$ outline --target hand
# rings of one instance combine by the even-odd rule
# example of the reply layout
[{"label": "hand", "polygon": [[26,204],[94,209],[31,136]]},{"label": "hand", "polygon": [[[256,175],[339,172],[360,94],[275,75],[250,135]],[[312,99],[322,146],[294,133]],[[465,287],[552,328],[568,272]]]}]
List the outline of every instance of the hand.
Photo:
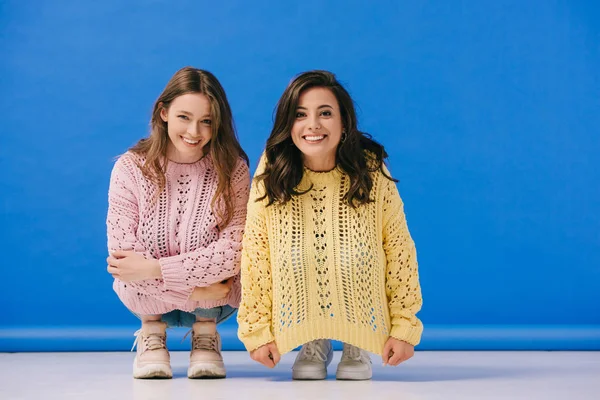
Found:
[{"label": "hand", "polygon": [[256,361],[270,368],[274,368],[279,362],[281,358],[280,354],[274,341],[269,343],[258,348],[250,352],[250,356],[252,360]]},{"label": "hand", "polygon": [[406,342],[397,339],[390,336],[389,338],[384,346],[383,351],[382,357],[384,366],[387,365],[396,366],[400,364],[400,363],[409,359],[414,356],[414,346]]},{"label": "hand", "polygon": [[230,292],[233,282],[234,278],[230,278],[226,280],[204,287],[196,287],[193,292],[188,299],[195,301],[210,300],[220,300],[226,298]]},{"label": "hand", "polygon": [[107,259],[107,271],[115,278],[125,282],[130,282],[162,277],[161,272],[160,265],[157,260],[151,259],[147,259],[143,256],[133,251],[114,251]]}]

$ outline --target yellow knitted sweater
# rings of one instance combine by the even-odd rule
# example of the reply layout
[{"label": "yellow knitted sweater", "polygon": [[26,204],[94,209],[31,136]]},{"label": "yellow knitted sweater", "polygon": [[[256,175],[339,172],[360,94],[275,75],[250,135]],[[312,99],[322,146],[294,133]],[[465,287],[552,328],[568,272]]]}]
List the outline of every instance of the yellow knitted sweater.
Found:
[{"label": "yellow knitted sweater", "polygon": [[[339,168],[329,172],[315,172],[305,169],[299,189],[313,188],[306,194],[295,196],[287,203],[266,206],[267,200],[255,201],[264,194],[264,186],[255,179],[252,184],[243,243],[241,269],[242,297],[237,319],[239,324],[238,336],[249,352],[274,340],[282,355],[302,344],[320,338],[336,339],[380,355],[386,340],[391,336],[414,345],[419,343],[423,328],[421,321],[415,315],[421,308],[422,301],[415,246],[407,228],[402,202],[395,184],[378,171],[372,174],[374,183],[370,198],[375,201],[353,209],[342,200],[349,188],[349,178]],[[262,161],[255,175],[265,170]]]}]

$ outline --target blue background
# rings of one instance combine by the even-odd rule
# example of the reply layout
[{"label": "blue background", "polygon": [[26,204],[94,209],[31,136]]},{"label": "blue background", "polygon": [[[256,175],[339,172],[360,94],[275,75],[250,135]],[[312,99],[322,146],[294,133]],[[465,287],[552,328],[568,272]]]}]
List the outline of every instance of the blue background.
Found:
[{"label": "blue background", "polygon": [[[420,316],[427,326],[420,349],[600,349],[600,161],[600,8],[592,1],[304,1],[300,3],[260,1],[103,1],[4,1],[0,3],[1,96],[0,189],[1,230],[0,351],[41,350],[128,350],[138,321],[119,303],[105,269],[107,189],[113,158],[147,134],[151,107],[173,73],[186,64],[210,70],[218,77],[228,93],[242,145],[250,155],[253,171],[272,125],[272,109],[294,74],[311,69],[331,69],[347,87],[358,105],[360,127],[385,145],[406,206],[409,227],[417,244],[424,303]],[[240,349],[233,319],[222,328],[225,348]]]}]

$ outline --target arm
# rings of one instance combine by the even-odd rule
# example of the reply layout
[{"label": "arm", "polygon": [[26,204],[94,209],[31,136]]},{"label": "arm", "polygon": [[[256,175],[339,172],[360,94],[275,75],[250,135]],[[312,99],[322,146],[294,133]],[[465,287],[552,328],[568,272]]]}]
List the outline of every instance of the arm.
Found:
[{"label": "arm", "polygon": [[[109,204],[106,222],[107,226],[108,248],[110,253],[117,250],[134,251],[149,260],[153,259],[151,253],[140,244],[137,238],[137,231],[139,218],[138,199],[138,185],[131,169],[135,167],[127,155],[121,157],[115,164],[111,176],[109,191]],[[167,302],[175,304],[184,303],[193,291],[173,290],[166,288],[162,279],[148,279],[140,281],[124,283],[120,281],[116,283],[122,285],[122,290],[136,297],[140,293]]]},{"label": "arm", "polygon": [[257,198],[261,197],[260,191],[257,189],[258,183],[253,181],[248,207],[248,212],[243,244],[241,272],[242,296],[237,318],[239,326],[238,336],[244,344],[248,351],[253,351],[266,344],[275,341],[271,328],[272,308],[272,284],[267,223],[266,218],[265,201],[256,202]]},{"label": "arm", "polygon": [[421,321],[416,317],[416,313],[421,309],[422,301],[418,272],[418,266],[415,245],[408,230],[402,202],[395,183],[381,176],[383,189],[383,246],[386,256],[387,263],[386,272],[386,292],[389,303],[392,326],[390,336],[413,345],[419,344],[423,328]]},{"label": "arm", "polygon": [[206,247],[190,252],[174,256],[161,258],[158,260],[166,287],[186,291],[197,287],[208,286],[239,274],[242,239],[246,217],[246,210],[249,193],[249,174],[247,165],[240,159],[232,178],[232,188],[234,197],[234,212],[233,217],[229,224],[219,232],[219,236],[217,240]]}]

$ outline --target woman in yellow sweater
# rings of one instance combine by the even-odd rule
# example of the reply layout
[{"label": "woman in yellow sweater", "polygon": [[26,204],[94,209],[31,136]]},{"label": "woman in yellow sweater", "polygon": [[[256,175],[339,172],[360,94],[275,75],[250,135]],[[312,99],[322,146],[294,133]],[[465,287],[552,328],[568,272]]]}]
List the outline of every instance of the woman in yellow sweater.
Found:
[{"label": "woman in yellow sweater", "polygon": [[243,244],[241,269],[242,297],[238,315],[239,337],[255,360],[272,369],[279,361],[281,355],[304,343],[294,363],[292,377],[296,379],[325,379],[333,355],[330,338],[344,342],[342,357],[337,369],[336,379],[371,379],[372,373],[371,362],[367,351],[381,355],[384,363],[395,366],[413,356],[415,345],[419,343],[423,327],[416,315],[422,304],[415,246],[407,228],[402,202],[395,184],[384,164],[387,155],[383,147],[357,128],[357,121],[352,99],[333,74],[325,71],[311,71],[299,75],[289,84],[278,102],[274,126],[252,184]]}]

